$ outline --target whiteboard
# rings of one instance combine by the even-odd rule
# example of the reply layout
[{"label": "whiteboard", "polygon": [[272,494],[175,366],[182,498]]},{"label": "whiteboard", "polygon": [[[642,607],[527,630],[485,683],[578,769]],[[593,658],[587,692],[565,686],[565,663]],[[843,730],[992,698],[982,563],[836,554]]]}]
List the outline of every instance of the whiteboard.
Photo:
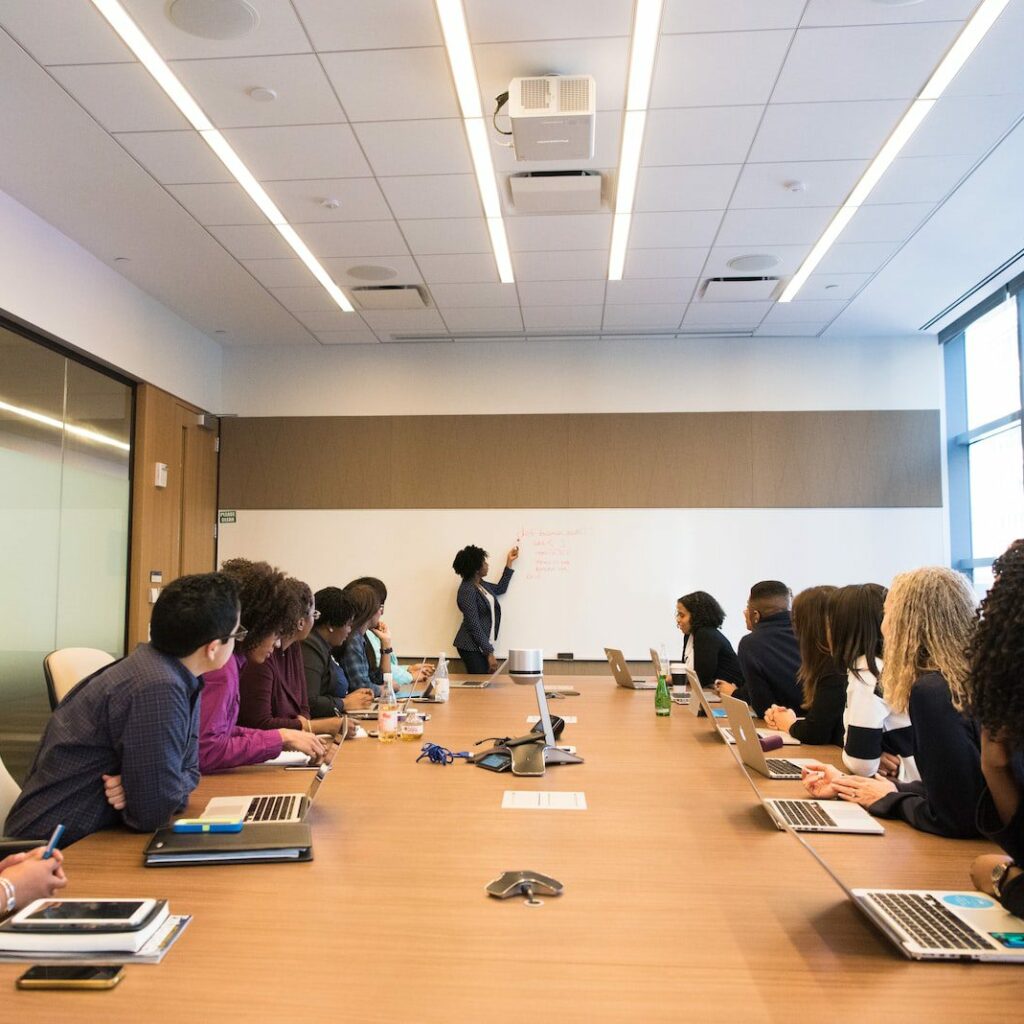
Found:
[{"label": "whiteboard", "polygon": [[751,584],[761,579],[782,579],[796,592],[809,585],[876,581],[887,585],[895,573],[923,565],[945,563],[944,510],[940,508],[883,509],[238,510],[236,523],[220,525],[218,557],[263,559],[308,582],[314,590],[369,574],[383,579],[389,590],[385,619],[394,631],[397,654],[407,657],[455,651],[452,642],[461,619],[455,601],[459,579],[450,567],[456,551],[470,543],[490,551],[491,580],[498,580],[507,550],[519,540],[521,553],[512,582],[502,601],[502,624],[497,648],[540,647],[548,659],[569,651],[578,659],[604,659],[603,647],[620,647],[629,659],[647,659],[649,647],[664,644],[674,653],[682,646],[674,621],[676,598],[698,588],[714,594],[728,614],[723,630],[735,644],[745,631],[742,613]]}]

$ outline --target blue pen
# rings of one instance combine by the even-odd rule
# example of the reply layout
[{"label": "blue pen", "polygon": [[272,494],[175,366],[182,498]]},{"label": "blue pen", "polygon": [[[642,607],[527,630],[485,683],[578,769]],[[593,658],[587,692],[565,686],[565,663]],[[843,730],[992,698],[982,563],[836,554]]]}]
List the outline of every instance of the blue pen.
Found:
[{"label": "blue pen", "polygon": [[43,853],[41,859],[49,859],[65,830],[64,824],[57,824]]}]

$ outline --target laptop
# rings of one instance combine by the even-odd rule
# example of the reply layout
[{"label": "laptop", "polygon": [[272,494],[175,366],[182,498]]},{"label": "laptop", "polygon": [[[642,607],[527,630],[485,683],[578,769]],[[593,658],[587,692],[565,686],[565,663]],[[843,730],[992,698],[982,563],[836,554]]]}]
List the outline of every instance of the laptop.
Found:
[{"label": "laptop", "polygon": [[626,664],[622,651],[616,649],[604,648],[605,653],[614,678],[617,685],[623,688],[638,690],[650,690],[656,688],[656,680],[632,677]]},{"label": "laptop", "polygon": [[691,670],[687,670],[688,684],[672,685],[671,664],[663,664],[658,651],[653,647],[649,649],[652,664],[655,671],[655,681],[663,673],[668,683],[671,696],[680,704],[688,704],[690,695],[689,687],[696,679],[696,675]]},{"label": "laptop", "polygon": [[706,716],[720,732],[719,719],[725,717],[725,712],[721,707],[711,708],[712,703],[720,703],[721,699],[717,693],[706,691],[700,684],[695,672],[691,678],[689,669],[687,673],[690,681],[690,690],[691,698],[687,705],[690,712],[694,717]]},{"label": "laptop", "polygon": [[[737,757],[737,761],[747,781],[775,824],[781,831],[851,833],[881,835],[886,831],[880,822],[859,805],[842,801],[822,801],[810,798],[798,799],[765,798],[762,794],[741,760]],[[735,758],[735,750],[731,750]]]},{"label": "laptop", "polygon": [[989,962],[1024,963],[1024,921],[1005,910],[995,899],[977,891],[963,891],[849,888],[813,847],[794,830],[790,829],[794,836],[861,911],[907,958],[918,960],[965,960]]},{"label": "laptop", "polygon": [[344,740],[345,731],[341,730],[334,737],[310,787],[308,794],[268,794],[216,797],[209,801],[200,816],[201,819],[224,818],[243,821],[246,826],[270,823],[304,821],[320,787],[331,770],[336,756]]},{"label": "laptop", "polygon": [[744,702],[723,694],[721,700],[727,715],[729,725],[736,740],[736,747],[744,764],[770,779],[781,780],[799,780],[801,776],[801,769],[803,765],[814,763],[812,759],[802,758],[787,759],[766,757],[759,740],[748,705]]},{"label": "laptop", "polygon": [[558,746],[554,733],[543,680],[538,680],[535,686],[540,723],[542,727],[545,741],[544,758],[544,765],[576,764],[583,763],[583,759],[575,754]]},{"label": "laptop", "polygon": [[504,670],[508,662],[508,657],[500,663],[495,671],[486,680],[450,680],[450,686],[453,688],[474,688],[479,689],[488,687]]}]

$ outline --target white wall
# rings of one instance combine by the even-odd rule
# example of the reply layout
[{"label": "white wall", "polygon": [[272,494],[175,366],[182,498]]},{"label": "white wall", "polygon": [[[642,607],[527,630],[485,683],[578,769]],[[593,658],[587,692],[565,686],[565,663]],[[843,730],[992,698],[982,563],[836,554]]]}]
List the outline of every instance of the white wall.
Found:
[{"label": "white wall", "polygon": [[0,308],[101,361],[211,411],[220,410],[222,355],[220,346],[6,194],[0,190]]},{"label": "white wall", "polygon": [[224,411],[247,416],[587,412],[943,408],[942,353],[932,336],[898,338],[835,339],[781,338],[416,344],[225,350]]}]

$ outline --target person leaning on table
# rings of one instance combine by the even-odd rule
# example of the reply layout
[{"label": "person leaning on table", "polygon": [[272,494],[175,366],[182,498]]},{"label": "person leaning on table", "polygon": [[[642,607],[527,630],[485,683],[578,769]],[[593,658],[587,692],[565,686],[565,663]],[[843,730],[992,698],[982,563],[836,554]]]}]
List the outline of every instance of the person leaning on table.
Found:
[{"label": "person leaning on table", "polygon": [[453,569],[462,579],[457,596],[457,605],[464,618],[453,642],[469,674],[494,673],[498,667],[493,644],[497,638],[501,620],[501,610],[497,598],[505,593],[514,572],[511,564],[519,557],[518,545],[507,553],[505,569],[497,585],[484,579],[489,570],[488,553],[480,547],[469,545],[460,550],[453,561]]}]

